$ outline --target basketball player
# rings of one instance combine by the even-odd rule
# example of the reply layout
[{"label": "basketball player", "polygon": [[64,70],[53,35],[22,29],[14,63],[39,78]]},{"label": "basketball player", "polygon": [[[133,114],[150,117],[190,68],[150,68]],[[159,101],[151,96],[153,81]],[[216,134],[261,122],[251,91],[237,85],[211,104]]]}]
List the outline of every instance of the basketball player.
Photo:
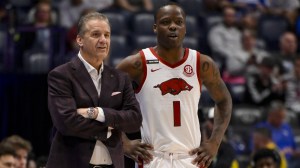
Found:
[{"label": "basketball player", "polygon": [[[121,61],[117,68],[128,73],[132,79],[137,85],[136,96],[140,104],[143,117],[143,121],[141,129],[142,142],[134,141],[130,141],[123,136],[125,151],[127,155],[138,161],[137,156],[143,159],[145,168],[185,168],[208,167],[216,155],[221,142],[230,119],[232,107],[232,102],[231,97],[225,85],[220,76],[219,70],[211,58],[191,49],[183,48],[183,40],[186,34],[185,13],[182,8],[174,4],[170,4],[160,7],[154,16],[155,22],[153,29],[157,37],[157,46],[148,48],[142,50],[137,54],[128,57]],[[206,87],[215,103],[214,126],[211,137],[207,141],[201,142],[201,138],[200,127],[197,113],[199,100],[201,95],[202,84]]]}]

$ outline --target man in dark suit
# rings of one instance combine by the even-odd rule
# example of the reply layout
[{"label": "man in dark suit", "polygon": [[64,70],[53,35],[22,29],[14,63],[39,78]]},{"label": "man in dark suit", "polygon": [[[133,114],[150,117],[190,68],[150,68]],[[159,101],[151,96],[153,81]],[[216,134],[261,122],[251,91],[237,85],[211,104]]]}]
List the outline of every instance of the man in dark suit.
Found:
[{"label": "man in dark suit", "polygon": [[48,78],[48,103],[49,109],[56,132],[55,132],[47,165],[47,168],[89,168],[99,167],[124,168],[124,160],[121,138],[121,132],[125,132],[129,133],[138,131],[141,125],[142,119],[139,106],[134,94],[129,77],[125,74],[103,64],[103,60],[107,57],[110,45],[110,27],[109,22],[106,16],[96,12],[85,15],[81,18],[78,25],[78,31],[77,42],[80,47],[79,55],[67,63],[56,68],[49,73]]}]

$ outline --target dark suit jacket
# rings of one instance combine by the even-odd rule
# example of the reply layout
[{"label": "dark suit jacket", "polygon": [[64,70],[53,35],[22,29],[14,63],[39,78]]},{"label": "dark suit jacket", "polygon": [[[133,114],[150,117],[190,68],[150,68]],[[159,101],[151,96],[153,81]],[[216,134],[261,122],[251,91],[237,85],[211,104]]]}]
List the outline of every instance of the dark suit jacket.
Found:
[{"label": "dark suit jacket", "polygon": [[[48,106],[56,132],[53,138],[49,157],[48,159],[47,168],[84,168],[88,167],[96,141],[100,140],[105,144],[108,149],[115,168],[124,168],[123,152],[121,138],[121,131],[129,133],[139,131],[142,120],[139,105],[135,97],[129,77],[124,73],[107,66],[104,67],[104,71],[102,72],[101,93],[99,98],[97,91],[90,76],[85,67],[77,56],[69,62],[54,69],[48,75]],[[88,107],[99,107],[103,108],[105,119],[104,123],[94,120],[84,118],[76,112],[76,108],[86,108]],[[107,140],[107,134],[108,126],[113,127],[112,136]],[[119,94],[112,96],[112,92],[122,92]]]}]

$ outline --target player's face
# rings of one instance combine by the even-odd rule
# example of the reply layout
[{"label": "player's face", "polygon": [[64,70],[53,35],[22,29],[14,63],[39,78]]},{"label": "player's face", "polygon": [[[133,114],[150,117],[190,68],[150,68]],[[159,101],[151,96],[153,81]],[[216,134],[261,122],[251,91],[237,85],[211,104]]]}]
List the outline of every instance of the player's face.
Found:
[{"label": "player's face", "polygon": [[106,58],[108,54],[110,46],[110,27],[108,23],[104,20],[95,19],[87,21],[87,22],[85,26],[86,30],[84,34],[81,36],[77,36],[77,41],[78,43],[81,47],[82,55],[88,57],[94,57],[102,60]]},{"label": "player's face", "polygon": [[160,9],[157,14],[157,18],[156,22],[153,27],[154,31],[157,35],[158,45],[168,49],[173,48],[181,47],[186,31],[185,17],[181,8],[177,6],[173,5],[169,5]]}]

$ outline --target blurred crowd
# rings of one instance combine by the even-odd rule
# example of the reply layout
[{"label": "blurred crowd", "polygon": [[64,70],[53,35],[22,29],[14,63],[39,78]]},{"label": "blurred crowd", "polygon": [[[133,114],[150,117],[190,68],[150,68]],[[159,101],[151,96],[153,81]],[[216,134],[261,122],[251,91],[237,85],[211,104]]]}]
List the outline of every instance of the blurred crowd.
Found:
[{"label": "blurred crowd", "polygon": [[[276,149],[282,157],[280,167],[288,167],[283,165],[285,161],[289,168],[297,168],[300,156],[298,149],[300,143],[300,139],[294,131],[300,130],[300,66],[299,45],[298,41],[300,37],[300,0],[172,0],[178,3],[184,8],[187,15],[187,32],[185,42],[186,47],[190,47],[210,56],[218,63],[223,78],[230,90],[234,103],[233,120],[231,124],[234,131],[228,130],[226,141],[237,156],[230,159],[229,163],[242,162],[243,158],[238,156],[254,156],[254,152],[264,147]],[[115,66],[119,60],[145,47],[150,47],[155,44],[155,36],[150,27],[153,23],[152,12],[168,0],[23,0],[5,0],[0,2],[0,73],[12,72],[16,73],[45,74],[54,67],[63,63],[76,56],[78,52],[78,47],[75,41],[77,33],[77,22],[80,16],[91,11],[97,11],[105,13],[110,19],[112,27],[112,43],[110,56],[105,63]],[[252,122],[252,126],[246,125],[250,123],[241,123],[249,133],[245,136],[240,136],[246,146],[243,151],[237,142],[235,129],[241,125],[235,124],[234,117],[238,114],[238,107],[249,109],[260,109],[259,119]],[[205,93],[205,87],[200,102],[200,113],[209,114],[205,107],[213,106]],[[31,158],[31,144],[25,140],[20,148],[27,153],[27,159]],[[208,115],[203,123],[203,129],[209,129],[209,124],[205,121],[211,121]],[[258,113],[244,113],[245,121]],[[22,159],[18,152],[11,152],[12,156]],[[7,143],[1,143],[1,148],[9,148]],[[21,141],[19,137],[13,136],[12,141]],[[294,117],[296,121],[292,124],[290,115]],[[262,152],[269,155],[268,150]],[[248,165],[250,160],[245,159]]]},{"label": "blurred crowd", "polygon": [[27,140],[18,135],[12,135],[0,141],[0,167],[3,168],[42,168],[46,166],[47,157],[46,156],[42,156],[36,157],[33,152],[31,143]]}]

